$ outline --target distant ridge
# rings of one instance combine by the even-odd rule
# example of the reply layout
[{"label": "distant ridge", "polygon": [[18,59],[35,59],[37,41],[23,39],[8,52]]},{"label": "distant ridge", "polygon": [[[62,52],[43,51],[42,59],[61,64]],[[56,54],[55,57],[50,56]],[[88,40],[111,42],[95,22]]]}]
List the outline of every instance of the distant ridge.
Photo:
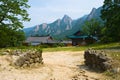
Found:
[{"label": "distant ridge", "polygon": [[64,15],[62,19],[58,19],[52,23],[46,24],[48,23],[42,23],[44,24],[37,25],[33,27],[28,28],[24,28],[24,30],[26,37],[38,35],[39,36],[49,35],[56,39],[65,39],[67,35],[68,36],[71,35],[81,29],[81,28],[85,21],[87,21],[93,18],[101,20],[100,15],[101,15],[100,10],[101,12],[102,7],[97,8],[99,9],[93,8],[92,10],[89,14],[75,20],[72,20],[71,17],[67,16],[69,15]]}]

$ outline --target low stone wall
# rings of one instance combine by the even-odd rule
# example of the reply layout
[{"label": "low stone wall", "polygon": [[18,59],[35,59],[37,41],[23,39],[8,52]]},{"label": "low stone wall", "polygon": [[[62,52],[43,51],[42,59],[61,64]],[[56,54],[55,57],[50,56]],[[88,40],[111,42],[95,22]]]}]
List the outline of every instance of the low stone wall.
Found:
[{"label": "low stone wall", "polygon": [[87,50],[84,52],[85,64],[91,68],[96,69],[101,71],[105,71],[111,69],[112,69],[112,60],[102,51],[98,51],[90,49],[88,50]]},{"label": "low stone wall", "polygon": [[[22,52],[18,51],[14,51],[13,55],[14,53],[13,58],[13,64],[18,67],[30,67],[36,64],[43,64],[43,63],[42,59],[43,61],[42,55],[42,51],[36,50],[27,50],[29,51]],[[18,55],[18,53],[19,53],[19,54]]]}]

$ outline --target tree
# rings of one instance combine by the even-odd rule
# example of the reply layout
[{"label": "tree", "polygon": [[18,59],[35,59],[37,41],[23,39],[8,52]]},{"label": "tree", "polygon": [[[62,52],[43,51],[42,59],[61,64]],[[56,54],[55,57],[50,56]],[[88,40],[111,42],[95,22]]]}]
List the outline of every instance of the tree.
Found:
[{"label": "tree", "polygon": [[21,41],[25,40],[24,32],[21,30],[17,30],[17,31],[10,29],[12,28],[0,27],[0,47],[4,47],[17,46],[21,45]]},{"label": "tree", "polygon": [[30,7],[31,6],[27,5],[28,0],[0,0],[0,26],[10,27],[14,29],[23,28],[23,26],[22,22],[24,21],[28,21],[31,19],[28,18],[28,14],[26,10],[26,9]]},{"label": "tree", "polygon": [[23,28],[23,26],[22,22],[25,21],[29,21],[30,19],[29,20],[28,15],[26,9],[30,7],[30,6],[26,4],[28,1],[29,0],[0,0],[0,26],[5,26],[10,27],[14,29]]},{"label": "tree", "polygon": [[109,42],[120,41],[120,24],[119,26],[120,18],[120,0],[105,0],[104,3],[103,8],[101,12],[102,13],[101,17],[104,21],[105,22],[104,25],[103,35],[104,35],[102,40],[105,42]]},{"label": "tree", "polygon": [[27,10],[30,6],[27,4],[28,0],[0,0],[0,47],[15,46],[16,46],[22,41],[25,39],[23,31],[21,31],[24,26],[23,27],[23,22],[25,21],[29,21],[30,19],[29,17],[28,19],[28,14],[26,8]]},{"label": "tree", "polygon": [[91,20],[85,22],[83,26],[82,27],[82,32],[86,35],[88,35],[100,37],[101,33],[101,31],[102,27],[100,26],[102,26],[100,22],[95,19],[91,19]]}]

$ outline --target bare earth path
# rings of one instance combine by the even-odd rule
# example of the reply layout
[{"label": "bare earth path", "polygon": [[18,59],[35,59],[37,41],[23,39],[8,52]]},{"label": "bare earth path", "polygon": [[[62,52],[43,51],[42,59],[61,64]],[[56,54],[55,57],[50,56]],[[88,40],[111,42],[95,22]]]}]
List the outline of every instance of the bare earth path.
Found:
[{"label": "bare earth path", "polygon": [[0,80],[101,80],[103,79],[99,79],[102,77],[100,73],[93,72],[88,69],[88,68],[84,66],[84,62],[83,51],[74,52],[68,51],[62,51],[58,52],[45,52],[43,53],[43,57],[44,65],[39,66],[39,67],[27,69],[16,69],[8,64],[10,60],[8,56],[0,56]]}]

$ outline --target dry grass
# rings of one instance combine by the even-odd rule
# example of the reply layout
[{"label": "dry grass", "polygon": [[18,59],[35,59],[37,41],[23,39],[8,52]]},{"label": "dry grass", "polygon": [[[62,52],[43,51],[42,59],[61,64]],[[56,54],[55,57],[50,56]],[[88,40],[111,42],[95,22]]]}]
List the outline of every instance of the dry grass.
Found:
[{"label": "dry grass", "polygon": [[[115,50],[116,49],[112,50],[105,50],[106,54],[112,58],[114,62],[113,63],[113,67],[116,69],[120,69],[120,50],[119,49]],[[107,71],[102,74],[105,75],[106,75],[105,80],[120,80],[120,70],[117,70],[117,72],[115,71]]]}]

